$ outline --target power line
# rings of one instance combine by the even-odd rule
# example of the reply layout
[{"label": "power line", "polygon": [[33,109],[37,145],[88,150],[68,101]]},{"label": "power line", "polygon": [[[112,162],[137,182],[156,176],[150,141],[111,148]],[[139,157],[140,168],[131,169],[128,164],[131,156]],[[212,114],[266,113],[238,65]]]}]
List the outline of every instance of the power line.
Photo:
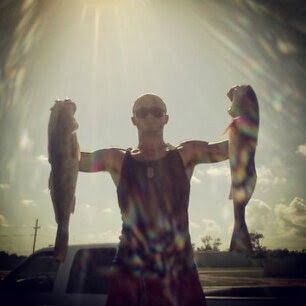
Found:
[{"label": "power line", "polygon": [[35,230],[34,235],[33,250],[33,254],[35,250],[36,239],[37,235],[37,230],[40,229],[40,226],[38,226],[38,219],[36,219],[36,222],[35,227],[32,228]]}]

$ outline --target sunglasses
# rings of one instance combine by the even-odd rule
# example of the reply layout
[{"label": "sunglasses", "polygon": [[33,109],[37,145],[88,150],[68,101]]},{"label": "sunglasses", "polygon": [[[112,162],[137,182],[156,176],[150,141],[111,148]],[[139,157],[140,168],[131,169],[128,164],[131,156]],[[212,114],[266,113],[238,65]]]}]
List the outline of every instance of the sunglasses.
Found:
[{"label": "sunglasses", "polygon": [[134,111],[134,112],[136,116],[137,117],[142,119],[146,118],[149,114],[153,115],[156,118],[160,118],[165,114],[165,110],[162,109],[158,107],[149,107],[151,108],[144,107],[140,107],[140,108]]}]

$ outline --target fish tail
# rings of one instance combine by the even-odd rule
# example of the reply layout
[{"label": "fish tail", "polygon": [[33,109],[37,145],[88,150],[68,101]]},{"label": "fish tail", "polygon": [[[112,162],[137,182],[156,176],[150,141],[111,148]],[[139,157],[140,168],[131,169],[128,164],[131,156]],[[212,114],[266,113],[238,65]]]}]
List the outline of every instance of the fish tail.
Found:
[{"label": "fish tail", "polygon": [[58,260],[62,262],[65,260],[68,248],[68,243],[69,237],[68,226],[66,225],[61,224],[59,225],[58,226],[57,233],[55,242],[54,253],[54,257]]}]

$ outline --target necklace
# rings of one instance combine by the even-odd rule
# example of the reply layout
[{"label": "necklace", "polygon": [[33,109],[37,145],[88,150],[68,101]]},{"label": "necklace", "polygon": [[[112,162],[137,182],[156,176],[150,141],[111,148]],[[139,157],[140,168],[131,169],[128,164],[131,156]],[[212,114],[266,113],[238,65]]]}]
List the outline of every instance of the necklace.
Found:
[{"label": "necklace", "polygon": [[154,168],[150,166],[148,166],[146,170],[147,177],[150,179],[154,177]]},{"label": "necklace", "polygon": [[[146,168],[146,174],[147,178],[151,179],[155,176],[155,172],[154,168],[150,165],[149,164]],[[170,146],[168,143],[166,143],[162,145],[161,148],[166,148],[166,150],[168,150]],[[142,147],[137,147],[141,150],[142,149],[143,151]]]}]

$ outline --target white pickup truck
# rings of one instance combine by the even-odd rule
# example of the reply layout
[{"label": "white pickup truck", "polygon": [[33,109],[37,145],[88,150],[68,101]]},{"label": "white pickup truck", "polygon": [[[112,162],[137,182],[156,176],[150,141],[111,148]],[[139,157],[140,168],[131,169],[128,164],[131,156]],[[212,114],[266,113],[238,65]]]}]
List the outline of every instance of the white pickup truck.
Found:
[{"label": "white pickup truck", "polygon": [[[64,263],[60,263],[53,258],[53,248],[47,248],[37,251],[11,272],[1,281],[0,304],[4,306],[19,305],[17,306],[33,305],[48,306],[52,305],[71,306],[102,306],[106,303],[112,261],[116,252],[117,244],[91,244],[89,245],[71,245],[69,247],[66,259]],[[228,305],[239,306],[246,305],[250,306],[257,305],[267,306],[274,305],[280,306],[281,305],[305,305],[305,295],[301,294],[301,290],[290,291],[289,297],[282,293],[280,297],[278,292],[284,292],[286,287],[280,290],[276,288],[241,288],[238,290],[232,290],[238,288],[230,288],[221,290],[205,291],[207,306],[219,306]],[[257,292],[262,292],[259,296]]]}]

